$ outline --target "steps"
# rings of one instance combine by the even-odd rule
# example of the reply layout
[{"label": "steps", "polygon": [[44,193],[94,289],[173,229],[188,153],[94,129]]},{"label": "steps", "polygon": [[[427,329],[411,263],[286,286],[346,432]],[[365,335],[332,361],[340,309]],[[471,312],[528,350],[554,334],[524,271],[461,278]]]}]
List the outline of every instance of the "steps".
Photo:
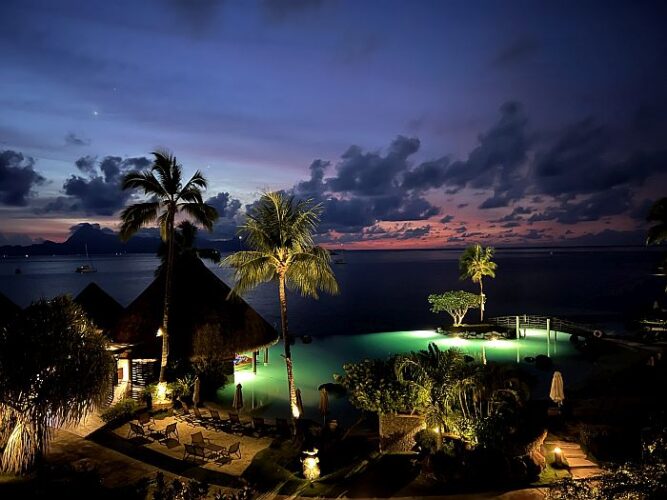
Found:
[{"label": "steps", "polygon": [[553,453],[553,449],[557,447],[561,449],[564,458],[569,466],[569,471],[573,479],[583,479],[593,477],[602,473],[602,469],[595,463],[588,459],[584,451],[578,443],[556,440],[547,440],[544,444],[544,448],[550,456]]}]

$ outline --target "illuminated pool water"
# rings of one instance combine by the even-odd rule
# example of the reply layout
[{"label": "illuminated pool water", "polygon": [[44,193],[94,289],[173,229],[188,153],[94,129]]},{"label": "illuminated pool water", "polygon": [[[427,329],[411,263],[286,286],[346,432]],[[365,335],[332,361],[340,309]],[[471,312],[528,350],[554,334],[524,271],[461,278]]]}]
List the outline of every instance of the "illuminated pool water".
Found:
[{"label": "illuminated pool water", "polygon": [[[319,400],[318,388],[322,383],[333,382],[333,373],[342,373],[342,364],[369,358],[384,358],[390,355],[424,349],[432,342],[442,349],[456,348],[480,360],[517,363],[534,374],[533,397],[547,397],[552,370],[540,371],[524,359],[542,354],[550,356],[554,363],[554,368],[562,371],[567,387],[579,381],[587,374],[590,366],[581,356],[569,340],[568,334],[552,332],[549,343],[544,330],[528,330],[525,338],[517,340],[488,340],[466,339],[444,336],[433,331],[404,331],[356,335],[341,335],[314,337],[311,344],[304,344],[298,338],[292,348],[296,386],[301,390],[305,416],[314,419],[319,418],[318,408]],[[236,370],[234,383],[219,391],[218,396],[223,406],[231,407],[235,383],[242,383],[245,412],[255,408],[256,413],[271,417],[289,415],[285,362],[282,356],[283,346],[280,342],[269,349],[269,365],[262,364],[263,352],[258,357],[257,374],[253,374],[250,364]],[[345,396],[339,399],[330,397],[331,417],[346,420],[354,414]]]}]

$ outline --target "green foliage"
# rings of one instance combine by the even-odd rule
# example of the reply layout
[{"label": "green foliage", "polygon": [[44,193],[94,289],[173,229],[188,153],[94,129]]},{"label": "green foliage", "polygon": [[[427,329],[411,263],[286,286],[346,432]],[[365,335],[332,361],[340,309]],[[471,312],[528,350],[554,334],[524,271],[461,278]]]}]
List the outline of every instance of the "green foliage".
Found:
[{"label": "green foliage", "polygon": [[602,475],[587,479],[574,480],[570,478],[560,481],[551,487],[548,492],[547,498],[553,500],[599,500],[616,499],[639,500],[659,500],[667,497],[667,465],[663,463],[640,464],[642,465],[628,464],[607,470]]},{"label": "green foliage", "polygon": [[655,225],[649,228],[646,241],[647,245],[655,245],[667,241],[667,197],[663,197],[655,202],[651,207],[646,221],[657,223]]},{"label": "green foliage", "polygon": [[454,326],[460,326],[468,310],[472,308],[480,308],[480,297],[475,294],[469,292],[458,290],[460,291],[448,291],[441,294],[432,294],[428,296],[428,301],[431,305],[431,312],[437,313],[446,312],[453,318]]},{"label": "green foliage", "polygon": [[[174,233],[174,248],[175,254],[174,258],[178,260],[183,257],[188,258],[198,258],[205,259],[217,264],[221,261],[221,256],[218,250],[210,248],[200,248],[196,247],[197,236],[198,228],[189,221],[185,220],[180,222]],[[162,271],[167,264],[168,245],[162,240],[157,252],[157,256],[161,259],[161,264],[155,269],[155,275],[159,276]]]},{"label": "green foliage", "polygon": [[167,385],[167,393],[172,400],[177,400],[190,395],[193,389],[194,385],[194,378],[195,378],[192,374],[188,374]]},{"label": "green foliage", "polygon": [[437,433],[430,429],[422,429],[415,434],[414,438],[416,444],[422,452],[429,454],[435,452],[438,442],[438,438]]},{"label": "green foliage", "polygon": [[125,421],[131,419],[138,408],[138,405],[136,401],[130,398],[122,398],[113,405],[105,409],[100,416],[104,422],[121,421]]},{"label": "green foliage", "polygon": [[0,421],[5,431],[1,436],[0,448],[4,445],[0,469],[15,474],[27,472],[33,468],[37,458],[46,448],[52,429],[79,422],[87,412],[105,401],[114,368],[113,357],[109,354],[105,337],[97,330],[78,305],[69,296],[59,296],[50,301],[44,300],[37,301],[24,310],[15,321],[0,331]]},{"label": "green foliage", "polygon": [[495,272],[497,268],[497,264],[493,262],[494,250],[492,247],[482,247],[479,243],[466,248],[459,260],[460,280],[471,279],[473,283],[478,283],[480,287],[480,320],[483,320],[485,299],[483,288],[483,277],[495,278]]},{"label": "green foliage", "polygon": [[412,412],[415,408],[417,392],[400,382],[397,378],[395,369],[398,357],[394,356],[387,359],[364,360],[357,363],[347,363],[343,365],[344,375],[334,374],[334,380],[346,388],[351,404],[360,410],[382,413],[391,413]]}]

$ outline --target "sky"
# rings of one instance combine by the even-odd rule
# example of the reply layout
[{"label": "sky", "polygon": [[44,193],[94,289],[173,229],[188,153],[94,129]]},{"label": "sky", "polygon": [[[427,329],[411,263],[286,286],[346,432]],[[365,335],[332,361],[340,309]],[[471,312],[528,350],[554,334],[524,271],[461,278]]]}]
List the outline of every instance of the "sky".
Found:
[{"label": "sky", "polygon": [[437,248],[478,242],[499,246],[643,243],[650,202],[667,194],[667,5],[664,1],[580,1],[275,0],[3,1],[0,13],[0,244],[24,244],[45,239],[63,242],[78,223],[89,222],[117,230],[119,210],[139,197],[119,188],[124,173],[150,167],[152,151],[165,147],[175,154],[188,177],[199,168],[210,181],[206,197],[221,215],[210,238],[230,239],[246,210],[265,190],[279,190],[321,202],[325,210],[317,241],[335,248]]}]

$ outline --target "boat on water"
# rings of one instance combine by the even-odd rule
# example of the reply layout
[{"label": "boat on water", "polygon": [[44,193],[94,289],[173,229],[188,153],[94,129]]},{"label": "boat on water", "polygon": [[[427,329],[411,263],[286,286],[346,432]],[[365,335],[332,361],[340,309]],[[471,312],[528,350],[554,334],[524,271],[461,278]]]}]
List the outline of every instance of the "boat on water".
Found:
[{"label": "boat on water", "polygon": [[91,260],[90,259],[88,252],[87,243],[85,246],[86,258],[88,262],[87,264],[83,264],[77,267],[75,271],[76,272],[80,274],[84,274],[97,272],[97,270],[93,265]]}]

